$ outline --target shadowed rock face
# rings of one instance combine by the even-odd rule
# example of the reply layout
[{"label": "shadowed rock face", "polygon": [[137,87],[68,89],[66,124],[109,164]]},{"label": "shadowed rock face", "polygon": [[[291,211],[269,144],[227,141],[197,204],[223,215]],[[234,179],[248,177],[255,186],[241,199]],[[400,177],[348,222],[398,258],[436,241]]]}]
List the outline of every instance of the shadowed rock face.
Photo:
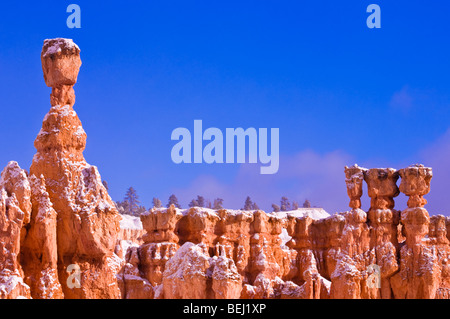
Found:
[{"label": "shadowed rock face", "polygon": [[[262,211],[214,210],[196,207],[182,211],[174,207],[153,209],[141,216],[142,228],[133,233],[122,230],[118,239],[120,217],[102,182],[97,168],[85,162],[83,153],[86,143],[86,134],[74,109],[75,95],[73,90],[81,64],[79,48],[71,40],[58,38],[45,41],[41,56],[45,82],[52,88],[50,109],[34,144],[37,150],[28,173],[15,162],[9,162],[0,177],[0,298],[290,298],[450,298],[450,218],[439,215],[430,217],[426,209],[424,196],[429,192],[432,170],[422,165],[415,165],[402,169],[345,167],[345,179],[351,210],[330,216],[314,208],[269,214]],[[408,207],[400,211],[395,209],[394,199],[400,191],[409,196]],[[366,212],[360,208],[364,180],[371,200],[370,209]],[[132,239],[138,241],[122,251],[119,258],[114,252],[121,240]]]}]

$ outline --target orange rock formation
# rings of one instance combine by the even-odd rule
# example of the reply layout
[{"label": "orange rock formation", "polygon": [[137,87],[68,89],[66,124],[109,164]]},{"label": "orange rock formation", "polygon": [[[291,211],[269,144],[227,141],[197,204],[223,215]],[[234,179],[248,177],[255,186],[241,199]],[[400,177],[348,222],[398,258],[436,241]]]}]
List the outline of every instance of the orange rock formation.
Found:
[{"label": "orange rock formation", "polygon": [[0,269],[9,283],[2,297],[13,298],[18,296],[38,298],[120,298],[120,292],[116,277],[122,262],[114,253],[119,227],[120,216],[102,183],[97,168],[86,163],[83,156],[86,140],[86,136],[79,119],[72,107],[75,101],[74,88],[81,63],[79,49],[71,40],[58,38],[44,41],[41,57],[46,84],[52,88],[51,99],[51,109],[44,119],[42,127],[35,141],[37,151],[28,174],[14,162],[9,163],[2,175],[2,203],[1,224],[6,238],[0,242],[8,253],[0,255]]},{"label": "orange rock formation", "polygon": [[[70,39],[45,40],[41,56],[45,82],[52,88],[50,110],[35,141],[37,151],[28,174],[15,162],[10,162],[0,175],[0,298],[274,298],[326,299],[331,298],[450,298],[450,219],[441,215],[429,217],[424,197],[430,190],[432,170],[422,165],[415,165],[399,170],[388,168],[367,169],[355,166],[345,168],[345,179],[351,210],[329,216],[320,216],[304,213],[300,210],[279,214],[267,214],[263,211],[215,210],[195,207],[183,211],[174,207],[153,209],[141,216],[142,228],[128,227],[125,222],[119,230],[121,218],[101,181],[97,168],[86,163],[83,153],[86,143],[86,135],[73,108],[75,97],[73,89],[81,63],[79,49]],[[409,196],[408,207],[401,211],[395,209],[394,199],[400,191]],[[360,208],[364,180],[372,203],[367,213]]]},{"label": "orange rock formation", "polygon": [[[127,263],[133,270],[132,275],[123,274],[120,278],[122,295],[137,298],[363,298],[371,299],[414,298],[450,298],[450,261],[449,231],[450,219],[441,215],[430,217],[422,206],[426,203],[422,196],[428,193],[432,174],[430,169],[418,164],[398,171],[391,168],[364,169],[356,166],[345,168],[346,182],[352,210],[324,218],[314,219],[309,216],[295,216],[295,212],[288,213],[283,217],[258,211],[248,211],[214,210],[196,207],[186,210],[181,210],[174,207],[155,209],[141,216],[146,234],[144,244],[129,251]],[[409,207],[402,212],[395,210],[394,198],[401,191],[410,196]],[[367,213],[360,209],[363,181],[367,182],[371,205]],[[284,227],[291,238],[284,246],[279,238]],[[135,287],[145,287],[145,294],[138,293]],[[402,180],[399,188],[396,182],[401,176]]]}]

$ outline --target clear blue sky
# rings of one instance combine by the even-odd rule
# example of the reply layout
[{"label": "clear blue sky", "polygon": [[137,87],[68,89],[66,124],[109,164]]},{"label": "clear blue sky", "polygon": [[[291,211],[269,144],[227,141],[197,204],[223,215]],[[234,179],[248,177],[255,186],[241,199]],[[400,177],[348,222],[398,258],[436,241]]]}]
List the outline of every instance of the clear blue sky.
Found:
[{"label": "clear blue sky", "polygon": [[[129,186],[136,188],[143,204],[149,206],[153,196],[160,197],[165,205],[169,194],[175,193],[184,207],[198,193],[210,198],[223,197],[227,207],[240,208],[248,194],[265,210],[283,195],[300,202],[307,198],[331,212],[345,210],[348,202],[342,166],[356,163],[372,167],[403,167],[418,162],[434,167],[434,174],[428,207],[431,213],[450,213],[448,157],[450,153],[450,24],[448,20],[450,5],[447,1],[371,1],[76,1],[4,2],[0,11],[0,167],[12,159],[28,170],[35,151],[33,143],[48,110],[50,89],[45,86],[39,59],[44,38],[69,37],[81,47],[82,66],[76,86],[76,110],[88,135],[85,157],[89,163],[98,166],[103,179],[107,180],[113,200],[120,200]],[[259,175],[259,165],[217,164],[174,164],[170,158],[172,130],[178,127],[193,128],[193,119],[203,119],[203,127],[256,127],[280,127],[280,172],[275,175]],[[372,2],[381,6],[382,28],[374,30],[366,27],[366,8]],[[81,6],[81,29],[68,29],[66,8],[71,2]],[[400,200],[398,209],[404,209],[404,203]]]}]

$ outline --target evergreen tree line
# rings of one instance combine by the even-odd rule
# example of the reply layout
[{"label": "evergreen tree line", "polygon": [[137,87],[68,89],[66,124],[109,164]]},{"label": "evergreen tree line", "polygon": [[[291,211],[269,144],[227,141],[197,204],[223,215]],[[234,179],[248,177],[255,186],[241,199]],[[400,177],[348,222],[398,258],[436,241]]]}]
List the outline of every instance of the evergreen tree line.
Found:
[{"label": "evergreen tree line", "polygon": [[[147,210],[144,206],[140,205],[139,197],[136,191],[133,187],[129,187],[124,197],[123,201],[119,201],[115,202],[117,208],[119,213],[138,216],[147,211]],[[224,209],[223,204],[224,200],[220,198],[217,198],[211,201],[198,194],[197,198],[192,199],[188,205],[190,207],[201,207],[215,209]],[[274,212],[296,210],[300,208],[298,202],[294,201],[291,203],[287,197],[283,196],[280,201],[280,205],[276,204],[272,204],[273,213]],[[250,196],[247,196],[244,202],[244,206],[240,209],[245,210],[258,210],[259,206],[251,200]],[[170,207],[172,204],[176,207],[181,209],[181,205],[180,205],[176,195],[172,194],[168,199],[166,207]],[[159,208],[163,207],[162,201],[158,198],[154,197],[152,203],[154,208]],[[310,208],[311,204],[310,201],[306,199],[302,206],[304,208]],[[103,183],[107,189],[107,183],[103,182]]]}]

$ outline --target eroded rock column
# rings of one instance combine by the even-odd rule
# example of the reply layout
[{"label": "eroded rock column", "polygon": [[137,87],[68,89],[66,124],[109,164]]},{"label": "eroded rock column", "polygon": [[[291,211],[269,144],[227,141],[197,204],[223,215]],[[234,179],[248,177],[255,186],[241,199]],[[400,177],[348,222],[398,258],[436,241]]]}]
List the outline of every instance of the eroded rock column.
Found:
[{"label": "eroded rock column", "polygon": [[368,293],[374,298],[390,299],[392,296],[391,292],[390,277],[398,271],[397,252],[398,247],[397,234],[397,226],[399,222],[399,212],[394,209],[394,198],[400,193],[396,183],[399,177],[399,173],[395,169],[389,168],[375,168],[367,170],[365,177],[368,187],[368,193],[371,198],[371,206],[368,213],[371,228],[370,235],[370,246],[375,255],[376,259],[374,264],[370,265],[368,271],[372,271],[367,286]]},{"label": "eroded rock column", "polygon": [[450,243],[447,237],[448,235],[446,224],[450,218],[446,217],[442,215],[435,215],[430,218],[429,233],[430,243],[434,245],[437,251],[438,263],[440,270],[437,274],[439,278],[439,287],[436,292],[435,299],[450,299]]},{"label": "eroded rock column", "polygon": [[361,201],[360,199],[363,193],[363,188],[364,174],[367,170],[367,169],[360,167],[356,164],[354,166],[348,167],[346,166],[344,170],[346,179],[345,180],[347,188],[347,193],[350,198],[349,206],[353,209],[361,209]]},{"label": "eroded rock column", "polygon": [[[83,153],[86,143],[86,134],[76,113],[72,107],[75,101],[73,86],[75,84],[81,63],[79,47],[71,40],[58,38],[44,41],[41,57],[45,83],[52,88],[51,99],[52,107],[44,119],[42,127],[35,141],[36,152],[30,170],[30,175],[37,177],[44,176],[46,190],[57,216],[57,238],[58,274],[65,298],[118,298],[120,294],[116,276],[120,266],[120,261],[114,253],[120,218],[114,204],[102,183],[97,168],[86,163]],[[70,264],[72,269],[79,269],[79,285],[68,277],[74,274],[67,271]]]},{"label": "eroded rock column", "polygon": [[292,238],[286,245],[297,253],[290,256],[295,256],[288,270],[294,270],[296,273],[287,277],[293,281],[285,286],[282,291],[282,298],[315,299],[327,298],[330,292],[326,290],[327,286],[322,284],[325,279],[319,274],[313,248],[313,238],[311,230],[313,219],[309,217],[299,217],[289,216],[287,223],[287,232]]},{"label": "eroded rock column", "polygon": [[20,253],[22,237],[24,233],[23,227],[25,222],[29,222],[31,207],[30,195],[31,191],[26,172],[20,168],[17,162],[10,162],[1,173],[0,182],[0,299],[14,299],[20,297],[31,298],[30,288],[23,280],[24,275],[20,262]]},{"label": "eroded rock column", "polygon": [[159,286],[162,282],[162,277],[167,261],[174,256],[179,247],[179,238],[175,233],[175,229],[179,220],[182,216],[173,205],[166,210],[153,210],[146,214],[141,215],[141,219],[144,229],[148,232],[143,236],[144,244],[140,246],[138,250],[141,262],[141,268],[146,279],[155,287]]},{"label": "eroded rock column", "polygon": [[339,249],[333,257],[335,266],[331,276],[331,298],[346,299],[357,299],[365,297],[365,286],[366,276],[365,272],[367,267],[370,263],[371,256],[368,255],[369,245],[369,229],[366,223],[367,219],[367,215],[361,208],[360,198],[362,194],[362,188],[365,174],[367,170],[356,165],[345,168],[347,192],[351,200],[349,205],[352,209],[348,212],[340,213],[345,219],[339,244]]},{"label": "eroded rock column", "polygon": [[32,192],[31,203],[32,201],[32,209],[31,220],[28,231],[21,250],[21,256],[22,264],[25,274],[25,279],[31,287],[32,297],[35,299],[60,299],[64,298],[63,292],[59,280],[57,262],[58,264],[57,245],[57,214],[46,190],[45,179],[41,174],[40,179],[33,175],[29,178]]},{"label": "eroded rock column", "polygon": [[427,201],[422,197],[430,191],[430,183],[432,176],[432,169],[421,165],[413,165],[399,171],[401,178],[400,191],[409,196],[408,204],[408,208],[402,211],[401,216],[401,222],[404,228],[406,239],[404,246],[400,249],[400,271],[396,275],[392,277],[391,282],[395,298],[422,299],[434,299],[439,285],[439,279],[437,274],[439,270],[436,248],[429,246],[425,236],[428,235],[430,219],[427,210],[423,207]]},{"label": "eroded rock column", "polygon": [[281,240],[279,236],[282,230],[283,222],[280,218],[268,215],[262,211],[255,211],[253,220],[250,230],[251,237],[250,241],[249,280],[252,284],[247,284],[243,286],[242,298],[273,298],[282,291],[280,285],[282,282],[281,277],[283,274],[283,258],[284,254],[281,248]]}]

